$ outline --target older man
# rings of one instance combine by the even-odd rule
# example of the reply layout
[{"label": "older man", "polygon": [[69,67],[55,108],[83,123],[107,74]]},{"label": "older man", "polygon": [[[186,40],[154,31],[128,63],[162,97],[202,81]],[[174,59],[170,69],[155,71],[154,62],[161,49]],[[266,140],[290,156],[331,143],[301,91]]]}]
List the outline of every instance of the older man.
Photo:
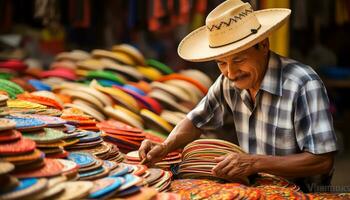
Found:
[{"label": "older man", "polygon": [[253,11],[249,4],[236,0],[230,0],[221,4],[207,16],[206,25],[196,30],[185,37],[179,46],[178,53],[183,58],[194,62],[213,60],[218,64],[221,74],[203,99],[171,133],[164,143],[160,144],[148,141],[144,141],[139,151],[141,157],[152,163],[159,160],[168,153],[191,142],[199,137],[202,131],[218,128],[223,125],[224,114],[232,114],[235,129],[231,132],[237,135],[239,146],[250,154],[231,154],[215,159],[219,162],[213,170],[213,174],[223,178],[229,179],[249,176],[258,172],[266,172],[295,180],[306,191],[315,189],[307,186],[314,184],[329,184],[333,163],[334,152],[337,150],[336,139],[329,110],[329,102],[325,88],[320,78],[310,67],[293,60],[280,56],[269,50],[269,43],[268,36],[285,22],[291,11],[287,9],[273,9]]}]

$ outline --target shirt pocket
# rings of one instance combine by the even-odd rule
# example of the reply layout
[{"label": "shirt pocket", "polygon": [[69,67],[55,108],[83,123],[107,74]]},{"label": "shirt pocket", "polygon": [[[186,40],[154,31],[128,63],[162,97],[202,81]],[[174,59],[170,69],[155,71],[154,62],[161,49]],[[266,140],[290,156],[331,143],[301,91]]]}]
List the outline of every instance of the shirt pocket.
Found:
[{"label": "shirt pocket", "polygon": [[280,127],[276,127],[275,134],[275,146],[276,150],[275,154],[278,155],[286,155],[294,153],[300,152],[297,142],[294,129],[284,128]]}]

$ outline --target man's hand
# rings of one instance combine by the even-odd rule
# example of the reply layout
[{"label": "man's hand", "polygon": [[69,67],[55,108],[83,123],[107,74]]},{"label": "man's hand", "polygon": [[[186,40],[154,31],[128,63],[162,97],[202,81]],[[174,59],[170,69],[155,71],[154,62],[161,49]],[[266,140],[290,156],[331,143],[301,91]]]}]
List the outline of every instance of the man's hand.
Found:
[{"label": "man's hand", "polygon": [[212,172],[214,175],[227,180],[241,179],[246,177],[257,172],[257,169],[254,168],[254,164],[256,161],[253,156],[248,154],[231,153],[224,156],[219,157],[215,158],[215,161],[219,163],[213,168]]},{"label": "man's hand", "polygon": [[159,143],[154,142],[146,139],[146,140],[143,141],[139,149],[139,155],[140,159],[144,162],[141,164],[147,164],[145,165],[151,166],[157,162],[163,159],[168,153],[168,149],[165,144]]}]

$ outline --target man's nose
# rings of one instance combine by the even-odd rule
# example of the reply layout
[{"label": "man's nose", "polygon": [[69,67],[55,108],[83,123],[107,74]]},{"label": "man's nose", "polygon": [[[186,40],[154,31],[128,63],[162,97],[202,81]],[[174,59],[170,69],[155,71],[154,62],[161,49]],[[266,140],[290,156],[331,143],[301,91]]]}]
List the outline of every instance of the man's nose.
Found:
[{"label": "man's nose", "polygon": [[232,65],[232,63],[230,63],[227,68],[227,74],[228,78],[232,79],[235,78],[235,74],[236,74],[238,69],[237,67]]}]

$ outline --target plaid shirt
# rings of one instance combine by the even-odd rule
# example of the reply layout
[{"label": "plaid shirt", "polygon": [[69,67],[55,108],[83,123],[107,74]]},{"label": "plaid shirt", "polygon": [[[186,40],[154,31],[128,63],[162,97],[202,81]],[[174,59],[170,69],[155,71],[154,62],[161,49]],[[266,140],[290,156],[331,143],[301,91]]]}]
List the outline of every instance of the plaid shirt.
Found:
[{"label": "plaid shirt", "polygon": [[196,107],[187,116],[193,123],[197,127],[204,130],[208,130],[217,128],[223,125],[225,114],[232,114],[235,131],[229,134],[236,134],[238,139],[239,145],[247,152],[254,154],[277,155],[287,155],[305,151],[315,154],[319,154],[336,151],[336,139],[333,127],[331,114],[329,111],[329,102],[325,88],[321,80],[315,72],[310,67],[287,58],[282,57],[270,51],[269,63],[266,73],[256,97],[255,104],[253,103],[247,90],[240,90],[234,87],[234,83],[222,75],[217,78],[216,82],[212,85],[207,94]]}]

